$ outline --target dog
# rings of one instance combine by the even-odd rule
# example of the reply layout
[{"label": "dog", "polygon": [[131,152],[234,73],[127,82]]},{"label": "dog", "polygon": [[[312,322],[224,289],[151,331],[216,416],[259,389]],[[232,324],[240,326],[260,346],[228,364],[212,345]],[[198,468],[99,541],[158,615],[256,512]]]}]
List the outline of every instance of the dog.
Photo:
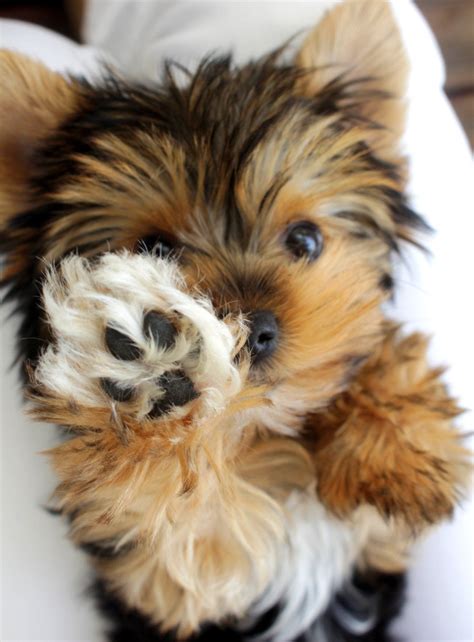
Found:
[{"label": "dog", "polygon": [[111,617],[110,641],[204,640],[387,640],[390,621],[400,610],[410,549],[417,536],[452,513],[468,482],[469,456],[453,423],[460,410],[442,382],[442,371],[427,364],[427,339],[421,334],[406,335],[384,314],[384,303],[394,294],[393,264],[406,243],[417,244],[427,226],[405,197],[407,167],[398,147],[404,126],[404,90],[409,67],[388,3],[348,2],[331,9],[306,39],[292,63],[282,63],[283,48],[238,68],[230,58],[206,58],[182,83],[169,65],[164,83],[154,86],[136,84],[112,71],[99,84],[60,76],[18,53],[2,52],[0,114],[1,246],[6,258],[3,282],[7,299],[15,300],[22,318],[19,347],[32,412],[37,419],[62,425],[64,439],[48,453],[59,480],[52,509],[69,520],[71,540],[88,554],[98,577],[94,590],[100,608]]}]

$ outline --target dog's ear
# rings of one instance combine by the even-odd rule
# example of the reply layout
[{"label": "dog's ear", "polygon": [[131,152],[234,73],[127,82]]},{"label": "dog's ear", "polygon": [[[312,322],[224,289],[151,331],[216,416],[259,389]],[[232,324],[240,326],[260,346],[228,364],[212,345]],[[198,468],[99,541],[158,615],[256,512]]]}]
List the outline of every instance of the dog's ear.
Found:
[{"label": "dog's ear", "polygon": [[45,329],[38,323],[41,316],[38,297],[37,282],[39,261],[44,222],[41,199],[35,188],[33,179],[42,168],[37,151],[44,141],[67,119],[77,110],[82,96],[79,85],[50,70],[40,63],[20,54],[0,49],[0,250],[3,259],[0,286],[6,289],[4,300],[15,300],[15,310],[23,312],[23,319],[19,330],[21,353],[28,358],[34,358],[42,344]]},{"label": "dog's ear", "polygon": [[364,120],[370,121],[373,125],[368,131],[369,142],[379,154],[390,159],[397,154],[398,141],[403,130],[405,110],[403,101],[409,70],[408,58],[402,41],[398,25],[389,4],[386,0],[346,0],[327,13],[305,40],[296,58],[296,64],[309,72],[303,79],[303,92],[315,96],[326,90],[331,83],[345,85],[343,105]]},{"label": "dog's ear", "polygon": [[73,83],[39,63],[24,55],[2,49],[0,53],[0,228],[14,214],[30,205],[30,198],[28,186],[35,150],[47,136],[57,128],[76,108],[79,98],[79,93]]}]

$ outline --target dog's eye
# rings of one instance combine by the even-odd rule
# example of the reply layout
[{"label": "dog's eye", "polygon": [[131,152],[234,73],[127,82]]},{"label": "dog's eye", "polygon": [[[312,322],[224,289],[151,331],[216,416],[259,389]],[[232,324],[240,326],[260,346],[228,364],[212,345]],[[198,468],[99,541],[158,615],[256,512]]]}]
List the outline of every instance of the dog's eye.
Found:
[{"label": "dog's eye", "polygon": [[293,224],[288,227],[285,234],[284,242],[287,249],[296,259],[305,258],[309,261],[313,261],[317,259],[321,253],[323,248],[323,237],[320,228],[314,223],[307,221],[301,221]]},{"label": "dog's eye", "polygon": [[145,252],[153,253],[162,258],[166,258],[172,254],[175,249],[176,244],[168,238],[161,235],[153,234],[139,239],[136,245],[137,251],[144,253]]}]

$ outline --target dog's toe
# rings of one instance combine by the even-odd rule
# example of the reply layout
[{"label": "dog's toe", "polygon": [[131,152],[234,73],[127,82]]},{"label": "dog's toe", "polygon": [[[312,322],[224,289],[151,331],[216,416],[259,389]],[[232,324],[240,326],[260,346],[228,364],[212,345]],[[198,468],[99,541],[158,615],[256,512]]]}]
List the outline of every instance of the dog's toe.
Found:
[{"label": "dog's toe", "polygon": [[149,311],[144,318],[144,331],[145,335],[151,338],[159,348],[168,349],[174,345],[176,339],[177,331],[173,324],[161,313],[154,311]]},{"label": "dog's toe", "polygon": [[156,418],[166,413],[173,407],[183,406],[200,395],[196,390],[193,383],[189,377],[187,377],[183,371],[176,371],[174,372],[168,372],[162,375],[159,380],[159,386],[164,392],[162,398],[155,402],[149,414],[149,417]]},{"label": "dog's toe", "polygon": [[[185,405],[199,396],[193,382],[180,366],[178,370],[174,369],[180,361],[174,362],[174,356],[169,353],[164,357],[165,361],[161,361],[163,353],[148,352],[143,345],[139,346],[132,338],[111,325],[107,324],[105,332],[105,344],[109,352],[118,360],[128,362],[135,362],[134,368],[143,368],[144,382],[135,380],[134,384],[119,383],[110,377],[101,377],[100,384],[103,392],[112,400],[118,402],[124,402],[135,401],[139,404],[148,397],[151,410],[146,414],[150,418],[157,418],[177,408]],[[156,310],[152,310],[145,313],[143,317],[143,338],[153,343],[155,347],[167,351],[175,346],[179,331],[171,321],[162,313]],[[167,369],[154,380],[155,393],[151,392],[149,385],[142,385],[150,376],[154,369],[163,365]],[[158,400],[152,398],[158,391],[162,394]],[[168,370],[166,363],[173,369]]]},{"label": "dog's toe", "polygon": [[241,337],[233,334],[239,324],[229,324],[216,318],[211,302],[186,291],[176,268],[153,257],[111,252],[92,262],[80,257],[72,256],[64,260],[60,270],[50,270],[44,288],[45,312],[56,339],[43,354],[34,372],[37,384],[68,401],[71,408],[79,406],[107,409],[105,416],[114,427],[122,416],[129,421],[153,420],[162,421],[185,419],[187,424],[200,421],[223,408],[228,397],[240,390],[241,378],[233,360],[235,347],[244,343],[243,328]]},{"label": "dog's toe", "polygon": [[142,355],[142,352],[139,346],[129,337],[112,326],[108,325],[105,332],[105,344],[112,355],[119,360],[128,361],[134,361],[140,359]]},{"label": "dog's toe", "polygon": [[122,402],[126,402],[131,400],[133,396],[134,392],[133,388],[129,386],[121,386],[116,382],[111,379],[107,378],[102,378],[100,381],[103,391],[111,398],[116,401]]}]

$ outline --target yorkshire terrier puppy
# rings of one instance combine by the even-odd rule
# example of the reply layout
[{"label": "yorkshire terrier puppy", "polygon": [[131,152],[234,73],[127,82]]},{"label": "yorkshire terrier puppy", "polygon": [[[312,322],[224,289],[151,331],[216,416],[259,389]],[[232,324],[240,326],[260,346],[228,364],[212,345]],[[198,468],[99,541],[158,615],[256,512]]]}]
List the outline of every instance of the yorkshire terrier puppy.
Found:
[{"label": "yorkshire terrier puppy", "polygon": [[111,641],[238,640],[258,635],[265,640],[386,640],[388,622],[399,611],[409,548],[417,534],[451,514],[466,483],[469,459],[452,421],[460,411],[442,383],[442,372],[427,365],[425,336],[404,334],[384,316],[383,304],[394,292],[393,265],[404,242],[416,243],[425,226],[405,197],[406,167],[398,148],[404,120],[403,98],[408,66],[398,31],[387,2],[345,2],[329,12],[308,36],[292,64],[281,62],[281,50],[237,69],[229,59],[207,59],[182,83],[170,71],[163,86],[140,86],[113,74],[94,86],[79,78],[67,79],[16,53],[1,53],[0,142],[0,221],[5,264],[3,284],[22,317],[20,344],[34,416],[63,426],[65,438],[48,453],[59,479],[53,507],[69,520],[71,539],[88,553],[97,575],[97,600],[112,618]]}]

